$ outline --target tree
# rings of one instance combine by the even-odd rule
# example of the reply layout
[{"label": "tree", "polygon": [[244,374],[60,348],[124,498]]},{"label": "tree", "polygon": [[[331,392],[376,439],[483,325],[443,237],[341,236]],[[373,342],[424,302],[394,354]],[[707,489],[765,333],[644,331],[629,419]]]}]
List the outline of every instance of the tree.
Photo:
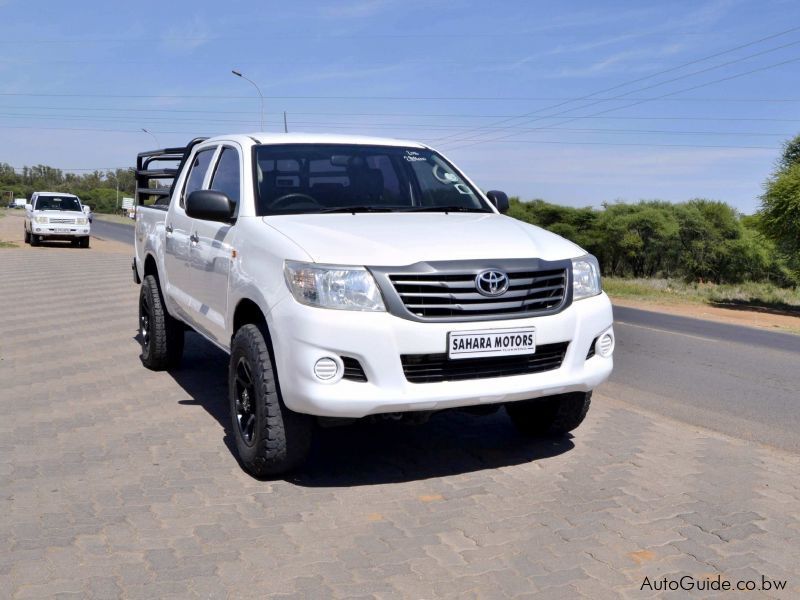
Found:
[{"label": "tree", "polygon": [[761,227],[766,236],[774,241],[779,251],[800,280],[800,161],[787,167],[779,169],[767,182],[765,192],[762,196],[762,205],[759,212]]},{"label": "tree", "polygon": [[800,164],[800,134],[791,140],[785,142],[783,152],[778,164],[778,169],[787,169],[793,165]]}]

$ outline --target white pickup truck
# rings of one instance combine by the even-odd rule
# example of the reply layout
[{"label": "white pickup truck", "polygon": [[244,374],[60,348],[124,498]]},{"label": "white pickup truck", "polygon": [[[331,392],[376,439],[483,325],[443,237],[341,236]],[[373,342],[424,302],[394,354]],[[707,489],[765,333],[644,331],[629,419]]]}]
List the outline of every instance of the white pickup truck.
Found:
[{"label": "white pickup truck", "polygon": [[26,210],[24,225],[24,241],[34,246],[38,245],[40,241],[61,240],[69,241],[74,245],[89,249],[90,241],[90,221],[88,215],[88,207],[84,207],[77,196],[71,194],[55,192],[35,192],[32,196],[30,203],[25,206]]},{"label": "white pickup truck", "polygon": [[[530,435],[563,434],[577,427],[585,417],[593,389],[610,376],[615,342],[610,301],[602,291],[598,261],[578,246],[554,234],[503,215],[509,204],[505,193],[483,192],[440,153],[420,143],[364,137],[260,133],[193,140],[187,147],[141,153],[138,158],[134,280],[141,284],[139,316],[142,363],[153,370],[175,367],[182,356],[184,331],[191,328],[230,355],[228,372],[231,425],[241,463],[256,476],[276,475],[300,464],[308,452],[315,425],[378,415],[421,421],[437,410],[459,408],[488,413],[503,406],[519,430]],[[158,164],[177,161],[177,169]]]}]

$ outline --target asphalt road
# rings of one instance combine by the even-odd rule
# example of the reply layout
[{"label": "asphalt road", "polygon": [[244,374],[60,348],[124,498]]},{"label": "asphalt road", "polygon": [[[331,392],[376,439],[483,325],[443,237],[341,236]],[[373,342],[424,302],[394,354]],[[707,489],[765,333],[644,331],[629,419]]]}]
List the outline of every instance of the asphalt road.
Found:
[{"label": "asphalt road", "polygon": [[132,222],[130,225],[105,221],[98,218],[94,218],[91,226],[92,236],[101,239],[133,244],[134,238],[134,228]]},{"label": "asphalt road", "polygon": [[800,336],[615,306],[615,326],[617,337],[614,374],[602,390],[606,395],[691,424],[709,428],[731,435],[800,453]]},{"label": "asphalt road", "polygon": [[[741,438],[800,453],[800,336],[622,307],[615,307],[615,324],[617,335],[614,372],[610,381],[603,386],[603,392],[614,398],[691,424],[708,428]],[[94,219],[93,236],[133,244],[133,226]]]}]

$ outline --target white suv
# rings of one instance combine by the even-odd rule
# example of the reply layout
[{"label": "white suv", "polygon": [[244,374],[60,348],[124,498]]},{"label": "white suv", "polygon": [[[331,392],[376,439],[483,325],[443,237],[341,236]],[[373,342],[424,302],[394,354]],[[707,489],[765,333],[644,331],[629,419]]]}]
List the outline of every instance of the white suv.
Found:
[{"label": "white suv", "polygon": [[30,204],[26,204],[26,213],[24,225],[24,232],[25,242],[34,246],[45,240],[64,240],[71,241],[73,245],[88,248],[90,244],[90,224],[86,209],[82,205],[78,197],[71,194],[52,192],[34,192]]}]

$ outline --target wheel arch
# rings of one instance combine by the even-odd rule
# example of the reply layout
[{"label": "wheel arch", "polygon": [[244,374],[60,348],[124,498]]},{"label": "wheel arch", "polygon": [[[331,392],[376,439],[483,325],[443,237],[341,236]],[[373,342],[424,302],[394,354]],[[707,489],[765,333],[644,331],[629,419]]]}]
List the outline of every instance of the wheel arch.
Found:
[{"label": "wheel arch", "polygon": [[232,337],[244,325],[249,324],[253,324],[262,328],[265,334],[267,333],[267,321],[264,313],[256,302],[248,298],[242,298],[237,304],[233,316]]}]

